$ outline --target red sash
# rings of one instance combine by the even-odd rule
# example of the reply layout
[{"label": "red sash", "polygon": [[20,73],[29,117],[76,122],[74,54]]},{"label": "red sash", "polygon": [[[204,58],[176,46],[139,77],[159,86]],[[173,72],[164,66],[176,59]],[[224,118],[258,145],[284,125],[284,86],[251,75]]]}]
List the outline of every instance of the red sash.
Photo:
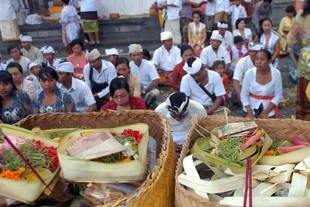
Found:
[{"label": "red sash", "polygon": [[[255,99],[263,100],[267,100],[271,101],[274,97],[275,96],[263,96],[257,95],[250,93],[249,96]],[[275,117],[278,118],[279,115],[278,108],[275,104],[274,109],[275,113]]]}]

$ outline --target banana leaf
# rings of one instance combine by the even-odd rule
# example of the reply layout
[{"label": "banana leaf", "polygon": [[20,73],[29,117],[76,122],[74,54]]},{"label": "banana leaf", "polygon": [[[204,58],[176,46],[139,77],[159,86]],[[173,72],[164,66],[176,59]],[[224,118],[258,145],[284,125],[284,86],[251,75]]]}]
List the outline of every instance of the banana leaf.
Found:
[{"label": "banana leaf", "polygon": [[[35,201],[42,193],[46,188],[36,176],[32,172],[26,176],[26,180],[16,180],[4,178],[0,177],[0,195],[6,197],[14,199],[24,203],[31,203]],[[46,146],[50,146],[57,147],[58,143],[48,139],[35,135],[32,131],[22,128],[15,126],[4,124],[0,124],[1,129],[5,134],[9,136],[11,135],[24,137],[26,139],[33,139],[42,141]],[[59,167],[52,173],[50,170],[42,168],[43,169],[37,169],[37,171],[45,181],[48,184],[53,180],[59,171]]]},{"label": "banana leaf", "polygon": [[[238,157],[240,161],[236,162],[230,161],[218,156],[218,155],[210,153],[213,146],[215,148],[215,143],[218,144],[218,138],[214,134],[209,137],[200,138],[196,140],[191,150],[193,156],[216,167],[224,172],[227,168],[228,169],[235,173],[245,173],[246,169],[246,165],[245,160],[247,157],[251,157],[253,167],[265,153],[268,149],[272,143],[271,139],[265,131],[265,139],[264,143],[262,147],[252,146],[240,153]],[[232,139],[234,138],[229,138]]]},{"label": "banana leaf", "polygon": [[[95,129],[91,129],[75,131],[65,136],[64,140],[60,144],[57,150],[60,163],[62,171],[62,177],[67,180],[75,182],[88,182],[105,183],[126,182],[130,182],[142,180],[145,176],[146,172],[147,160],[147,152],[148,142],[149,136],[148,125],[141,123],[129,125],[113,128]],[[140,130],[138,131],[143,134],[143,138],[138,146],[138,159],[133,160],[126,162],[108,163],[104,163],[96,161],[83,160],[70,156],[67,151],[66,148],[76,141],[77,139],[81,138],[81,134],[90,134],[101,131],[105,130],[111,133],[121,134],[124,129]]]},{"label": "banana leaf", "polygon": [[33,128],[32,131],[33,132],[37,135],[39,135],[39,136],[51,139],[59,138],[63,137],[68,134],[79,129],[75,128],[64,128],[56,129],[42,130],[39,128]]}]

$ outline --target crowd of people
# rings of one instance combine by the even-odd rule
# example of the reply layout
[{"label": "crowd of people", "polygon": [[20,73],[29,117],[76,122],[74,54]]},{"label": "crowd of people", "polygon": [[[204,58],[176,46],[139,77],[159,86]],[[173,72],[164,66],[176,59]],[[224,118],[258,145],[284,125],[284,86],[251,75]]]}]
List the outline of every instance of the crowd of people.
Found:
[{"label": "crowd of people", "polygon": [[[71,52],[66,58],[57,58],[56,53],[52,46],[46,46],[39,49],[32,44],[32,36],[25,34],[20,36],[20,44],[13,44],[8,47],[8,53],[11,58],[0,64],[0,94],[1,120],[12,125],[32,113],[63,112],[87,112],[111,110],[133,110],[154,109],[168,120],[176,143],[182,144],[191,125],[192,116],[204,117],[208,115],[229,113],[229,105],[239,105],[243,107],[244,116],[252,118],[279,118],[278,106],[284,93],[278,59],[282,55],[291,55],[291,79],[298,83],[297,98],[297,118],[310,120],[310,104],[306,91],[310,90],[309,81],[310,29],[307,23],[310,17],[310,0],[306,1],[304,9],[297,14],[293,6],[288,6],[286,10],[287,14],[280,23],[278,32],[274,31],[270,15],[272,11],[271,0],[258,1],[253,9],[248,1],[236,0],[232,2],[225,0],[202,1],[178,0],[157,1],[158,11],[166,13],[160,38],[161,44],[152,55],[139,44],[129,44],[129,57],[121,57],[116,48],[105,49],[106,59],[94,45],[101,44],[97,32],[98,22],[92,20],[94,13],[86,8],[83,18],[91,18],[82,23],[83,30],[91,32],[88,43],[93,46],[86,50],[82,39],[78,39],[79,15],[69,1],[64,0],[64,8],[61,23],[63,27],[63,38],[65,45],[70,47]],[[156,106],[161,94],[161,87],[169,88],[172,92],[165,101]],[[255,27],[248,28],[251,22]]]}]

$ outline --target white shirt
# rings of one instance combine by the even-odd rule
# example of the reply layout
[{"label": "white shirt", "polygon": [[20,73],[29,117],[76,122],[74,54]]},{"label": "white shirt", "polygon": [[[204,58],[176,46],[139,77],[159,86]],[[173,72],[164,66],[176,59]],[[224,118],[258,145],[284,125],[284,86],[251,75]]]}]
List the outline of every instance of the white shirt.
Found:
[{"label": "white shirt", "polygon": [[92,93],[90,89],[86,83],[82,81],[75,78],[72,78],[72,85],[70,89],[68,89],[61,84],[59,84],[59,87],[66,92],[70,94],[75,104],[76,110],[78,112],[86,112],[89,106],[96,103],[96,102]]},{"label": "white shirt", "polygon": [[[222,46],[225,48],[228,48],[233,46],[233,36],[231,32],[229,31],[225,31],[225,32],[224,36],[221,37],[223,37],[221,45]],[[219,31],[218,30],[214,30],[212,33],[212,35],[215,34],[219,34]]]},{"label": "white shirt", "polygon": [[247,14],[245,8],[240,4],[239,6],[235,5],[230,6],[231,20],[232,25],[235,25],[237,19],[242,18],[248,17],[247,16]]},{"label": "white shirt", "polygon": [[233,35],[233,37],[237,36],[241,36],[244,38],[245,42],[248,41],[252,40],[252,34],[251,29],[247,28],[245,28],[244,32],[244,36],[242,36],[240,32],[239,29],[234,30]]},{"label": "white shirt", "polygon": [[6,70],[6,64],[1,62],[0,63],[0,72],[2,70]]},{"label": "white shirt", "polygon": [[132,61],[131,60],[129,64],[130,66],[130,73],[135,76],[139,79],[143,89],[146,89],[152,82],[153,81],[159,79],[159,76],[157,71],[153,63],[147,60],[143,59],[139,67]]},{"label": "white shirt", "polygon": [[173,4],[177,6],[177,7],[168,6],[166,11],[167,13],[167,18],[168,20],[172,20],[179,19],[180,17],[180,12],[182,8],[182,0],[167,0],[167,4]]},{"label": "white shirt", "polygon": [[[209,106],[213,105],[213,102],[211,98],[203,91],[190,74],[187,74],[182,78],[180,86],[180,91],[185,93],[185,94],[193,100],[196,101],[204,106]],[[209,70],[207,70],[208,74],[208,84],[204,86],[209,92],[210,94],[214,93],[217,97],[225,95],[226,93],[222,80],[220,76],[217,72]]]},{"label": "white shirt", "polygon": [[80,7],[80,11],[82,12],[97,11],[97,7],[96,0],[80,0],[79,3]]},{"label": "white shirt", "polygon": [[242,58],[237,62],[234,72],[233,79],[239,81],[240,85],[242,85],[243,81],[244,75],[248,69],[253,68],[254,66],[254,65],[250,56],[251,55],[249,55]]},{"label": "white shirt", "polygon": [[[241,95],[241,101],[244,107],[250,105],[254,113],[254,109],[258,109],[260,104],[262,103],[264,108],[264,109],[268,107],[269,103],[271,102],[276,105],[278,105],[282,96],[282,91],[283,93],[281,74],[279,70],[273,67],[271,67],[271,76],[272,80],[268,83],[264,85],[259,84],[261,83],[256,82],[256,75],[257,69],[258,68],[254,67],[250,69],[245,73],[245,74],[242,86]],[[269,100],[261,100],[253,98],[248,95],[251,93],[260,96],[273,96],[273,98],[270,102]],[[272,109],[267,116],[271,116],[275,115],[275,113]],[[245,108],[244,109],[246,112]]]},{"label": "white shirt", "polygon": [[61,59],[57,58],[54,58],[52,66],[49,61],[44,61],[47,65],[49,67],[53,67],[51,68],[56,69],[57,65],[61,62]]},{"label": "white shirt", "polygon": [[0,21],[5,20],[3,21],[7,20],[11,20],[16,19],[16,15],[12,4],[12,0],[1,0],[1,8],[0,17]]},{"label": "white shirt", "polygon": [[[97,83],[103,83],[107,82],[109,84],[113,79],[117,77],[117,73],[115,68],[113,64],[107,61],[103,60],[101,60],[102,64],[102,67],[100,72],[93,68],[93,73],[92,80]],[[91,82],[89,78],[90,74],[90,65],[88,62],[88,64],[84,66],[83,74],[85,79],[86,84],[91,88]],[[107,87],[100,92],[96,95],[98,95],[100,99],[109,93],[109,87]]]},{"label": "white shirt", "polygon": [[214,0],[216,3],[216,13],[221,12],[227,12],[227,13],[229,12],[230,2],[229,0]]},{"label": "white shirt", "polygon": [[[28,76],[30,73],[28,68],[28,64],[29,65],[31,61],[27,57],[23,56],[21,56],[21,58],[19,62],[16,63],[18,63],[22,66],[23,72],[24,77]],[[7,62],[7,64],[11,62],[17,62],[12,59],[14,58],[10,58]]]},{"label": "white shirt", "polygon": [[195,101],[191,100],[189,100],[188,112],[184,118],[182,120],[178,121],[176,120],[171,116],[167,107],[167,103],[165,102],[162,103],[156,107],[155,111],[159,113],[165,118],[167,119],[168,124],[169,124],[172,135],[176,132],[183,132],[184,136],[173,136],[173,139],[176,144],[183,144],[185,140],[186,136],[185,136],[189,131],[192,125],[191,121],[193,116],[197,115],[198,118],[202,118],[207,116],[207,113],[203,106],[199,103]]},{"label": "white shirt", "polygon": [[266,37],[264,33],[261,35],[260,39],[260,43],[264,45],[267,50],[272,54],[274,53],[275,47],[277,42],[279,38],[280,37],[273,32],[271,32],[271,36],[267,45],[266,44]]},{"label": "white shirt", "polygon": [[173,71],[174,67],[179,63],[183,60],[182,59],[179,48],[173,45],[169,52],[167,51],[163,45],[162,46],[154,51],[152,62],[162,70],[167,71]]},{"label": "white shirt", "polygon": [[221,46],[220,45],[216,54],[211,45],[209,45],[209,46],[203,49],[200,56],[202,63],[206,65],[210,68],[214,67],[213,66],[213,63],[217,60],[222,60],[227,64],[231,63],[231,59],[229,53],[224,47]]},{"label": "white shirt", "polygon": [[206,1],[205,15],[208,16],[213,16],[215,15],[216,7],[216,2],[214,1],[210,2],[209,0],[207,3]]},{"label": "white shirt", "polygon": [[39,94],[42,90],[41,86],[38,79],[35,75],[31,74],[25,78],[23,84],[23,91],[27,93],[33,102],[37,103]]}]

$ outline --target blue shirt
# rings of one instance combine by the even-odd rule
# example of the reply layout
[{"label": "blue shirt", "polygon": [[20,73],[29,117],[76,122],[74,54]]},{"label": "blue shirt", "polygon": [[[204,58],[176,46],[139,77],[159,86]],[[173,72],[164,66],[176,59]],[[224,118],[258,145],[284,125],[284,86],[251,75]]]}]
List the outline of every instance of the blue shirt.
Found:
[{"label": "blue shirt", "polygon": [[[43,91],[39,94],[38,101],[38,113],[58,112],[75,112],[75,105],[71,95],[66,92],[63,91],[57,87],[56,90],[56,100],[54,104],[50,105],[47,106],[43,104],[44,95],[44,91]],[[71,109],[72,107],[72,111]]]},{"label": "blue shirt", "polygon": [[32,113],[32,107],[31,100],[27,93],[20,91],[13,90],[12,95],[13,102],[12,103],[8,108],[3,108],[1,102],[1,118],[4,123],[13,124],[19,121],[24,118],[28,115]]}]

